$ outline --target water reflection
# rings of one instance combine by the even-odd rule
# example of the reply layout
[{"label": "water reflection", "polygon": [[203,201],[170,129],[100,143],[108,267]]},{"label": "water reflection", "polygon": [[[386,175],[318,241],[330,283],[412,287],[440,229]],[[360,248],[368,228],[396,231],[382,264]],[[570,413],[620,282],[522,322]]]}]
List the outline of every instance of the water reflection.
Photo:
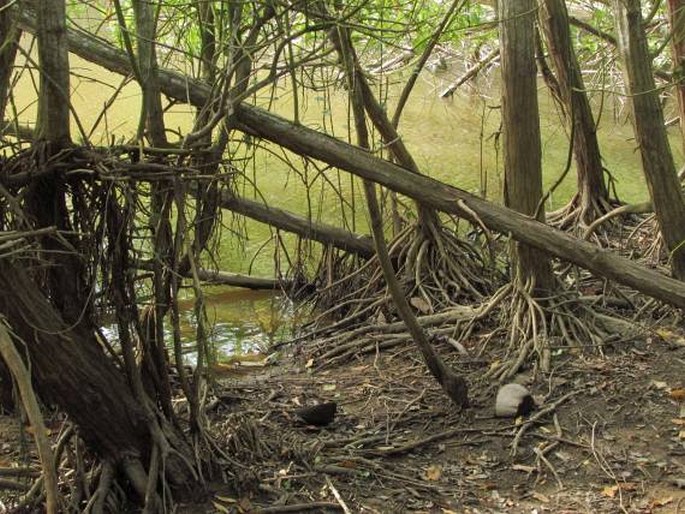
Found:
[{"label": "water reflection", "polygon": [[[210,343],[216,354],[217,361],[227,360],[231,357],[259,353],[266,353],[274,343],[290,337],[297,322],[297,314],[294,304],[280,293],[269,291],[254,291],[223,286],[207,286],[204,290],[204,297],[210,332]],[[179,307],[181,315],[181,338],[187,365],[195,363],[197,321],[194,311],[194,297],[190,294],[179,300]],[[103,335],[117,348],[119,340],[117,324],[107,324],[102,327]],[[172,342],[171,326],[167,319],[165,326],[165,337],[168,344]]]},{"label": "water reflection", "polygon": [[[207,314],[212,329],[211,338],[220,361],[222,356],[242,355],[250,353],[265,352],[276,342],[289,337],[292,333],[295,317],[295,309],[291,301],[281,294],[269,291],[258,291],[220,286],[205,287],[204,295]],[[194,298],[187,298],[179,301],[179,307],[182,312],[182,337],[191,341],[195,340],[196,319],[193,310]]]}]

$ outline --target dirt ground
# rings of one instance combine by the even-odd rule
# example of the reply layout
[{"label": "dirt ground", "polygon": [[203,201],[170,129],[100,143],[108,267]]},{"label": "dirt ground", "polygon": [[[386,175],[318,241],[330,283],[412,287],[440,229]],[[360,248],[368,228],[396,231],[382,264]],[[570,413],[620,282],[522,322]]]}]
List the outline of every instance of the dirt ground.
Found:
[{"label": "dirt ground", "polygon": [[[338,368],[310,371],[318,365],[303,352],[293,365],[290,359],[265,371],[222,379],[223,391],[212,417],[215,432],[231,462],[226,468],[231,482],[240,490],[219,487],[208,505],[188,507],[184,512],[287,512],[452,513],[543,512],[566,513],[630,512],[649,513],[685,512],[685,419],[679,418],[679,407],[669,394],[672,389],[685,386],[685,339],[675,332],[663,331],[638,342],[608,349],[603,356],[566,353],[557,356],[555,371],[547,377],[529,375],[531,390],[541,402],[540,410],[523,420],[493,418],[495,387],[480,380],[492,356],[469,359],[451,355],[455,351],[446,345],[438,350],[469,378],[472,407],[460,413],[441,392],[410,344]],[[323,428],[308,426],[294,413],[300,406],[335,400],[339,406],[333,423]]]},{"label": "dirt ground", "polygon": [[[410,343],[338,367],[314,371],[318,364],[303,347],[281,358],[280,364],[265,367],[233,366],[223,370],[220,391],[209,412],[213,434],[223,452],[227,485],[213,481],[211,497],[203,504],[181,505],[180,513],[305,512],[397,513],[666,513],[685,512],[685,419],[679,418],[679,407],[669,396],[671,389],[685,386],[685,338],[666,330],[640,341],[605,350],[605,356],[568,353],[557,355],[552,376],[528,375],[531,390],[541,402],[540,410],[523,420],[493,418],[495,386],[480,379],[495,354],[465,359],[446,344],[438,351],[469,379],[472,407],[459,413],[429,375]],[[298,408],[324,401],[337,402],[337,413],[332,423],[320,429],[303,423],[295,413]],[[17,420],[5,417],[0,424],[0,459],[4,466],[15,465],[18,452]],[[477,355],[477,341],[468,351]]]}]

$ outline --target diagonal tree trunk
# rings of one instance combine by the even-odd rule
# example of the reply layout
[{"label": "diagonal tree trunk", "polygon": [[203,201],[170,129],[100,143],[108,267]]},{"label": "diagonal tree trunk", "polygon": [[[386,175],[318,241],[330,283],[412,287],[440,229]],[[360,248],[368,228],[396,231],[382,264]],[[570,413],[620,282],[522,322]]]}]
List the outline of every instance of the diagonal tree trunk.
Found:
[{"label": "diagonal tree trunk", "polygon": [[685,281],[685,205],[665,129],[663,113],[659,101],[652,72],[651,61],[642,19],[639,0],[614,0],[614,7],[617,23],[618,43],[622,59],[626,88],[634,117],[634,130],[642,160],[643,169],[662,236],[669,251],[672,273],[677,278]]},{"label": "diagonal tree trunk", "polygon": [[563,260],[576,264],[595,273],[676,306],[685,308],[685,285],[681,281],[670,278],[587,242],[555,229],[530,217],[480,198],[467,192],[427,177],[411,173],[401,167],[375,157],[371,154],[317,131],[289,121],[256,107],[241,105],[236,108],[235,125],[249,134],[269,140],[298,154],[315,158],[359,176],[383,185],[397,192],[430,205],[439,210],[468,218],[489,228],[507,234],[513,238]]},{"label": "diagonal tree trunk", "polygon": [[[177,489],[183,489],[195,487],[190,469],[181,458],[182,452],[190,456],[190,452],[181,440],[148,415],[138,400],[131,393],[120,372],[102,351],[92,332],[80,325],[66,324],[41,291],[38,285],[27,276],[25,267],[5,258],[0,261],[0,290],[5,291],[0,297],[0,309],[25,348],[33,379],[41,397],[62,407],[79,427],[81,436],[98,455],[118,465],[129,477],[140,496],[145,495],[147,477],[143,463],[147,463],[154,444],[165,444],[166,472]],[[171,445],[178,451],[170,454]]]},{"label": "diagonal tree trunk", "polygon": [[[428,369],[440,385],[447,396],[459,407],[467,407],[469,403],[467,382],[447,366],[433,348],[426,333],[417,320],[411,309],[396,275],[389,255],[384,233],[382,218],[376,195],[374,183],[364,179],[364,186],[375,248],[383,273],[386,284],[400,317],[406,326]],[[361,79],[361,70],[355,57],[348,28],[338,27],[333,38],[337,43],[337,48],[346,76],[359,147],[366,150],[370,149],[368,132],[364,111],[363,83]]]}]

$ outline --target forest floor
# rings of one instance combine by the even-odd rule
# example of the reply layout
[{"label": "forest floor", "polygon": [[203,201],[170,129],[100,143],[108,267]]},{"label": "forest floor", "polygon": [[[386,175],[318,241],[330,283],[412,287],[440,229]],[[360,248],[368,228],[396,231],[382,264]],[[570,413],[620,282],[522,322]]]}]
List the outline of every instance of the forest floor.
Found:
[{"label": "forest floor", "polygon": [[[541,408],[555,407],[537,420],[493,418],[495,388],[481,379],[494,354],[466,360],[446,344],[437,350],[469,379],[472,407],[460,413],[443,394],[409,343],[338,367],[314,371],[318,364],[309,358],[306,345],[271,367],[234,366],[223,370],[218,396],[209,412],[211,430],[224,452],[229,485],[213,482],[211,497],[203,504],[181,505],[178,513],[321,512],[380,513],[666,513],[685,512],[685,419],[679,418],[679,406],[668,396],[671,389],[685,386],[685,336],[663,329],[660,334],[607,350],[606,355],[567,354],[557,357],[552,377],[530,383],[534,395],[543,398]],[[30,450],[20,451],[17,419],[4,417],[0,419],[0,461],[5,466],[15,465],[19,454],[35,462]],[[322,401],[336,401],[337,413],[333,422],[322,428],[305,425],[295,413],[298,408]],[[472,355],[477,354],[476,342],[469,349]],[[53,420],[57,434],[60,420]]]},{"label": "forest floor", "polygon": [[[492,355],[465,362],[463,357],[447,357],[451,348],[446,345],[438,350],[468,377],[472,407],[459,413],[428,374],[412,345],[365,357],[343,367],[312,371],[317,365],[304,353],[258,373],[222,379],[222,395],[212,416],[215,433],[234,462],[229,470],[241,492],[218,488],[204,511],[195,506],[185,512],[407,512],[446,513],[547,512],[561,513],[634,512],[685,512],[685,419],[679,417],[679,406],[668,396],[671,389],[685,386],[685,337],[663,329],[659,334],[607,350],[605,356],[568,353],[557,358],[552,378],[531,382],[531,391],[542,400],[541,410],[556,405],[551,411],[534,421],[493,418],[495,388],[481,380]],[[304,424],[294,412],[301,406],[323,401],[336,401],[339,409],[333,422],[322,429]]]}]

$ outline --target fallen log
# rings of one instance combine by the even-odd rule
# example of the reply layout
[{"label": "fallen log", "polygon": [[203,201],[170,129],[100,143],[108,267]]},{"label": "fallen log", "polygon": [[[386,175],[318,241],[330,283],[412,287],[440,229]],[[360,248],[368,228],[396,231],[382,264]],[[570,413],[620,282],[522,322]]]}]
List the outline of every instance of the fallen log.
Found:
[{"label": "fallen log", "polygon": [[201,281],[215,285],[226,285],[236,287],[240,287],[255,290],[277,290],[287,286],[291,282],[287,280],[280,281],[277,279],[272,279],[241,274],[228,272],[203,270],[198,270],[198,277]]},{"label": "fallen log", "polygon": [[[235,110],[237,127],[289,149],[299,154],[316,158],[443,211],[456,214],[511,236],[517,240],[543,250],[555,256],[677,307],[685,308],[685,283],[646,268],[629,260],[513,211],[427,177],[415,174],[348,144],[316,131],[293,123],[255,107],[242,105]],[[125,54],[109,44],[93,36],[68,29],[67,34],[70,50],[85,59],[118,73],[130,74],[130,64]],[[162,91],[174,99],[202,107],[209,96],[210,87],[172,70],[159,69],[159,78]],[[22,29],[35,33],[35,21],[26,10],[22,10],[19,22]]]},{"label": "fallen log", "polygon": [[[287,289],[293,283],[288,279],[265,278],[230,272],[199,269],[197,271],[198,278],[203,282],[214,285],[224,285],[236,287],[240,287],[255,290],[279,290],[283,288]],[[135,264],[138,269],[149,271],[153,271],[153,262],[149,260],[145,261],[139,261]],[[192,278],[192,272],[189,270],[182,274],[187,278]]]},{"label": "fallen log", "polygon": [[281,229],[324,244],[329,244],[367,258],[374,254],[373,243],[370,237],[365,235],[359,235],[335,226],[314,222],[285,210],[267,206],[262,203],[234,196],[227,192],[222,192],[219,203],[221,207],[246,216],[250,218],[270,225],[276,228]]}]

